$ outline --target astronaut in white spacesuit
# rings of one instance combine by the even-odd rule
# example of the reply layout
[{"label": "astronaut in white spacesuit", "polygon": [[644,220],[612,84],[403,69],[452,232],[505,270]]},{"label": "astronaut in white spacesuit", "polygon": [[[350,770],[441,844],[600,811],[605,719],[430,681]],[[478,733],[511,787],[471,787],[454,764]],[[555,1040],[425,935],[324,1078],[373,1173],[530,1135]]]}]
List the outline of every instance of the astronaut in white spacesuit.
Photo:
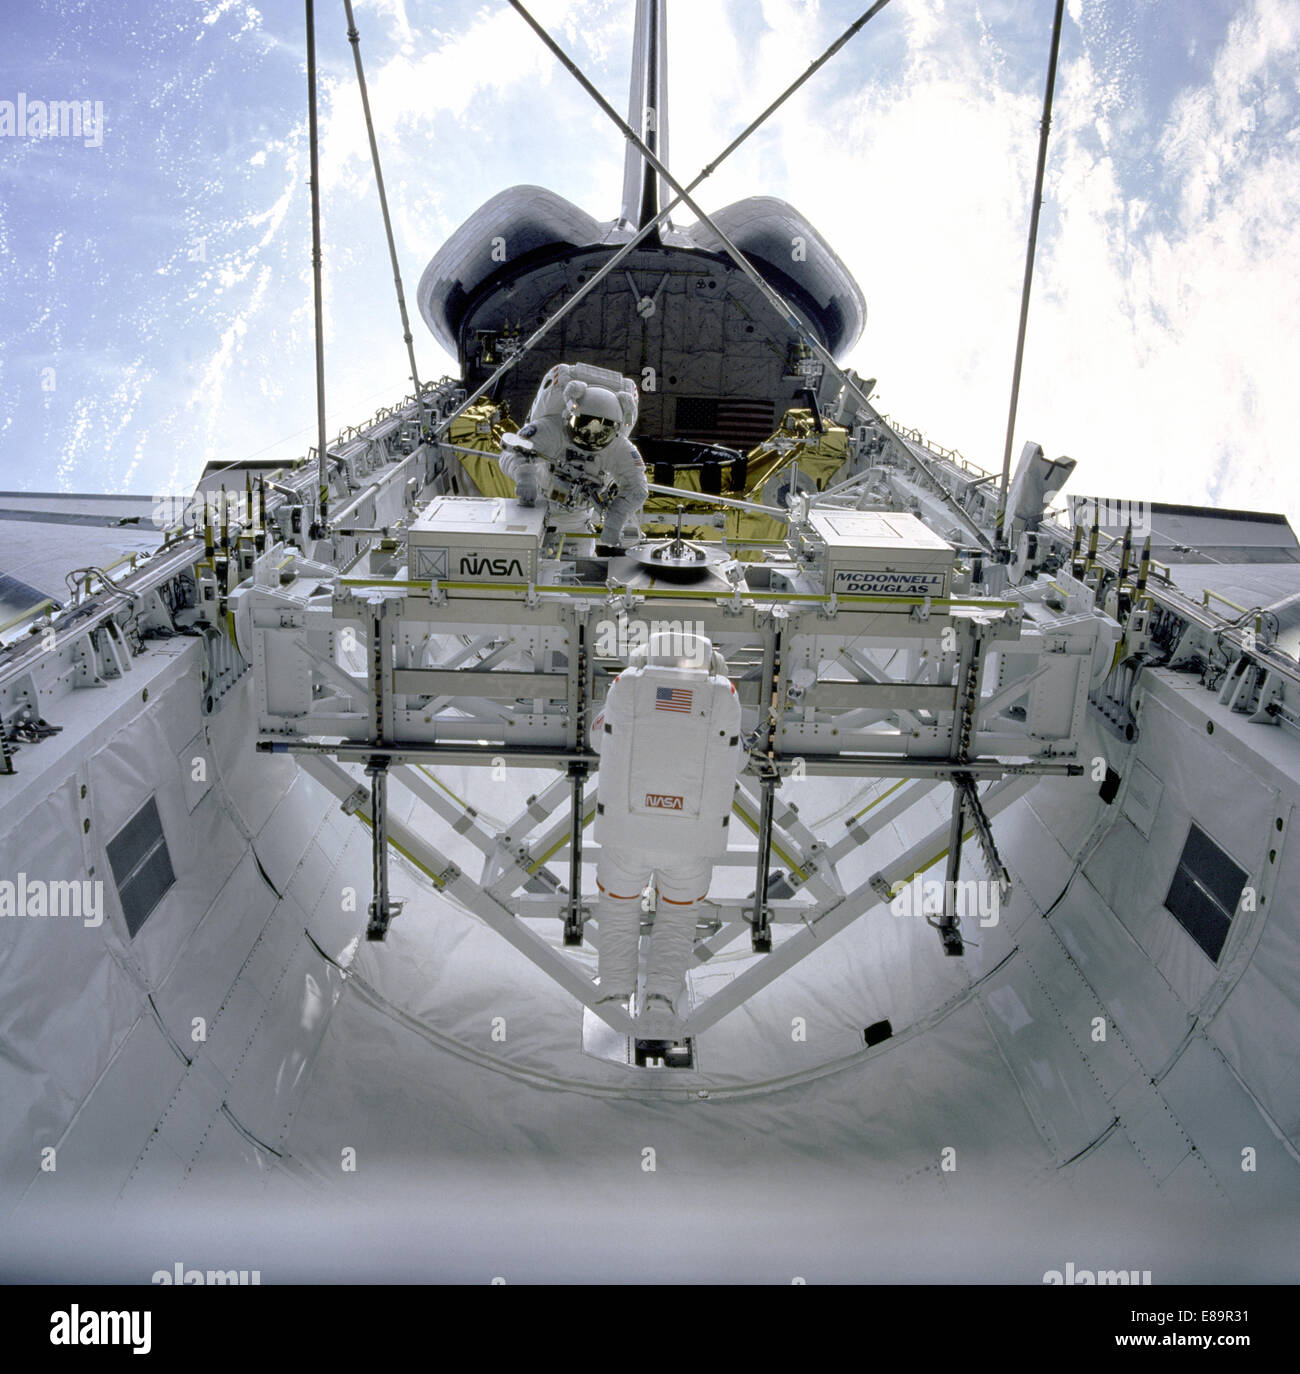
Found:
[{"label": "astronaut in white spacesuit", "polygon": [[692,955],[699,903],[708,895],[714,860],[725,852],[735,783],[745,763],[739,702],[722,660],[707,638],[687,631],[652,635],[646,647],[632,653],[630,667],[617,677],[592,728],[592,744],[600,752],[595,837],[601,847],[597,870],[600,1001],[629,1002],[637,986],[642,893],[653,877],[657,898],[639,1020],[646,1038],[672,1038],[684,1011],[685,975]]},{"label": "astronaut in white spacesuit", "polygon": [[639,517],[648,492],[644,462],[627,436],[637,418],[636,384],[616,373],[584,364],[559,364],[547,372],[531,407],[529,420],[518,433],[503,436],[500,470],[516,484],[516,497],[527,507],[541,499],[578,514],[585,522],[595,506],[603,515],[600,552],[620,551],[640,540]]}]

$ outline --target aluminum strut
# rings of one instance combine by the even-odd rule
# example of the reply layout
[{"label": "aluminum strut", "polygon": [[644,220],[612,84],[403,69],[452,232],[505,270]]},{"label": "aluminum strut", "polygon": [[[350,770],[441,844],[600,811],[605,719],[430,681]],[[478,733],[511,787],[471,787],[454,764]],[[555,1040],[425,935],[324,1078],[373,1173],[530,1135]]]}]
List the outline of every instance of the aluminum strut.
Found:
[{"label": "aluminum strut", "polygon": [[1001,898],[1005,900],[1011,893],[1011,877],[1000,856],[991,828],[991,822],[985,811],[973,780],[964,779],[956,785],[965,795],[965,807],[973,823],[990,876],[998,884]]},{"label": "aluminum strut", "polygon": [[651,494],[670,496],[681,498],[685,496],[693,503],[716,505],[728,508],[763,514],[778,520],[789,520],[792,512],[757,503],[701,492],[684,493],[682,489],[654,483],[647,483],[647,489]]},{"label": "aluminum strut", "polygon": [[775,765],[775,748],[777,719],[780,706],[780,689],[783,616],[776,612],[774,631],[766,646],[763,669],[769,691],[766,705],[760,697],[760,727],[754,750],[763,766],[760,776],[762,794],[757,836],[758,842],[755,876],[755,887],[751,917],[751,944],[754,952],[770,953],[772,948],[768,895],[774,814],[774,794],[779,778]]},{"label": "aluminum strut", "polygon": [[758,828],[758,847],[756,867],[754,900],[751,915],[751,942],[754,952],[769,953],[772,948],[772,940],[768,894],[776,777],[765,775],[762,781],[762,800]]},{"label": "aluminum strut", "polygon": [[[962,847],[968,803],[975,789],[970,774],[953,772],[953,805],[949,832],[942,915],[937,924],[945,955],[959,956],[964,953],[957,912],[957,895]],[[960,657],[957,705],[953,724],[952,761],[958,766],[968,761],[979,701],[983,662],[983,627],[977,622],[971,622],[969,637]],[[974,803],[979,808],[978,796]]]},{"label": "aluminum strut", "polygon": [[[389,899],[387,858],[388,850],[388,771],[391,761],[386,754],[376,753],[367,760],[365,773],[372,778],[372,899],[368,909],[367,940],[383,941],[391,921],[400,912],[401,903]],[[393,704],[388,681],[393,659],[394,628],[387,600],[380,594],[374,599],[370,619],[370,658],[373,726],[376,745],[382,748],[391,742],[393,731]]]},{"label": "aluminum strut", "polygon": [[387,799],[388,765],[386,760],[379,758],[366,767],[366,774],[372,778],[371,799],[372,821],[372,873],[373,895],[369,905],[366,939],[381,942],[385,937],[392,918],[400,912],[401,904],[392,902],[389,897],[387,860],[388,838],[388,818]]},{"label": "aluminum strut", "polygon": [[965,827],[965,812],[966,794],[960,782],[954,780],[953,803],[948,838],[944,893],[944,910],[937,927],[945,956],[961,956],[965,951],[959,927],[956,909],[956,896],[960,865],[963,834]]},{"label": "aluminum strut", "polygon": [[584,825],[584,795],[588,769],[584,762],[573,762],[568,766],[572,789],[570,823],[569,892],[564,927],[564,945],[569,946],[580,946],[583,941],[584,913],[582,899],[582,841]]},{"label": "aluminum strut", "polygon": [[[571,782],[569,838],[569,893],[564,925],[564,942],[566,946],[580,946],[583,941],[584,912],[583,903],[582,842],[585,823],[585,788],[590,766],[584,758],[570,760],[567,771]],[[587,641],[586,625],[579,619],[573,630],[573,660],[569,675],[570,733],[568,741],[570,747],[578,751],[586,750],[594,666]]]},{"label": "aluminum strut", "polygon": [[[493,766],[502,757],[508,766],[539,768],[568,764],[572,760],[590,761],[590,755],[562,747],[476,746],[417,741],[380,746],[361,740],[324,741],[262,737],[255,746],[259,753],[320,754],[349,762],[366,762],[372,757],[387,757],[391,763],[434,762],[448,765]],[[950,760],[915,758],[900,753],[889,755],[806,756],[803,764],[808,776],[830,776],[934,779],[947,782],[962,776],[991,781],[1012,776],[1083,776],[1084,765],[1071,761],[1051,760],[1015,762],[996,758],[972,760],[964,766]],[[790,760],[774,759],[776,769],[790,768]]]}]

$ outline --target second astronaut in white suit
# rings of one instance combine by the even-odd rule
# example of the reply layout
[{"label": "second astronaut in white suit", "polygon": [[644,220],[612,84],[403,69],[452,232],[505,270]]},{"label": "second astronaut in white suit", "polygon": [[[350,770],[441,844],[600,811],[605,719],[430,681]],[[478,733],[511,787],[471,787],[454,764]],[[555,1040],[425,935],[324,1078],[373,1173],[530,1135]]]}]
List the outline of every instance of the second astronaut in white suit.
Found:
[{"label": "second astronaut in white suit", "polygon": [[699,906],[709,890],[714,860],[725,853],[735,784],[745,762],[738,697],[708,639],[689,633],[655,634],[615,681],[593,726],[592,745],[600,751],[595,838],[601,847],[597,870],[600,1000],[628,1001],[637,988],[642,893],[653,878],[657,900],[650,941],[641,1011],[646,1036],[671,1035],[684,1011],[685,976],[692,954]]},{"label": "second astronaut in white suit", "polygon": [[515,483],[517,499],[530,507],[540,499],[581,515],[589,515],[594,507],[602,513],[602,546],[619,551],[639,541],[639,518],[648,493],[644,462],[628,435],[638,415],[635,384],[613,372],[579,364],[559,364],[547,373],[532,406],[528,423],[517,433],[503,436],[500,470]]}]

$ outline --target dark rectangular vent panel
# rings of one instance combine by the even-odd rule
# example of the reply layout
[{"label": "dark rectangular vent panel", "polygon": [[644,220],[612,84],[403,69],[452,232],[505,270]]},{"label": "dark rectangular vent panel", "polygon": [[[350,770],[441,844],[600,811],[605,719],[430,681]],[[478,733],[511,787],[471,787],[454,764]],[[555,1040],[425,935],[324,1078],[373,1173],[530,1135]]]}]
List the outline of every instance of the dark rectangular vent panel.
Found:
[{"label": "dark rectangular vent panel", "polygon": [[1248,876],[1205,832],[1193,823],[1164,904],[1207,956],[1217,964],[1227,938],[1231,922]]},{"label": "dark rectangular vent panel", "polygon": [[174,883],[175,879],[155,799],[151,796],[109,843],[107,852],[129,933],[134,936]]}]

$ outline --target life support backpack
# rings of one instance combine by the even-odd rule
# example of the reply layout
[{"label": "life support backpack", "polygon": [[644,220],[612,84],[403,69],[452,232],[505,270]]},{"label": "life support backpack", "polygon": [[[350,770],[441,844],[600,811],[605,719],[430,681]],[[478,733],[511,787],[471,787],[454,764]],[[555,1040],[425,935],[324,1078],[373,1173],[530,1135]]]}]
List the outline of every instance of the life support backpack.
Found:
[{"label": "life support backpack", "polygon": [[704,669],[650,665],[628,668],[611,687],[602,714],[595,837],[600,844],[615,849],[639,849],[715,858],[725,852],[735,783],[744,762],[739,703],[730,680]]},{"label": "life support backpack", "polygon": [[623,416],[623,435],[627,434],[635,425],[639,407],[639,397],[635,383],[616,371],[585,363],[562,363],[552,367],[544,376],[529,413],[528,420],[533,423],[548,417],[564,417],[569,401],[579,401],[587,386],[598,386],[616,394]]}]

